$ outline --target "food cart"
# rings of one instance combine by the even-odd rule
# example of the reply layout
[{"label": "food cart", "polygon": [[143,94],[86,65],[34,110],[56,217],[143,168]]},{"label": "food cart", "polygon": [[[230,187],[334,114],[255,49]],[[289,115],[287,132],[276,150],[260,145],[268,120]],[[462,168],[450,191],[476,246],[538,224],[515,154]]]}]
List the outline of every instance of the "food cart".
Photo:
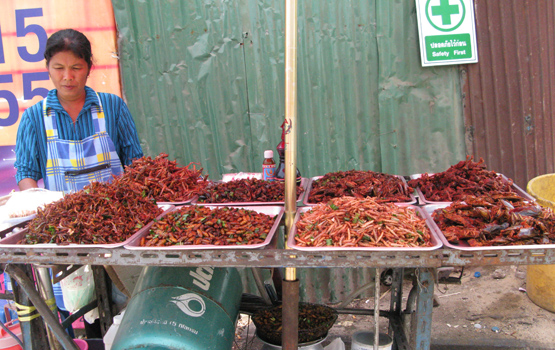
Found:
[{"label": "food cart", "polygon": [[[15,246],[0,251],[0,261],[11,272],[56,334],[61,335],[63,331],[56,320],[50,316],[48,307],[36,293],[33,286],[18,269],[17,264],[32,264],[36,266],[54,266],[85,265],[104,266],[127,265],[150,266],[211,266],[234,267],[278,267],[287,269],[286,279],[293,287],[286,290],[295,293],[295,268],[322,268],[364,267],[377,269],[395,268],[391,307],[388,315],[398,349],[428,349],[430,345],[430,336],[434,279],[433,269],[440,267],[492,265],[526,265],[553,264],[555,259],[551,247],[507,248],[503,249],[491,248],[466,250],[444,247],[433,250],[411,252],[401,251],[334,251],[326,250],[319,252],[278,248],[278,241],[285,238],[276,235],[267,246],[257,250],[237,249],[206,249],[194,251],[188,251],[177,249],[154,249],[134,250],[121,246],[112,248],[108,247],[43,247]],[[408,332],[404,329],[402,320],[405,315],[401,301],[402,268],[416,268],[418,278],[415,284],[416,308],[407,308],[414,320],[412,329]],[[290,90],[293,85],[288,84],[287,105],[286,118],[290,119],[292,128],[287,137],[289,147],[286,154],[289,172],[286,178],[294,177],[296,136],[295,109],[295,91]],[[290,195],[285,204],[286,215],[283,224],[290,231],[296,210],[294,201]],[[287,193],[293,193],[292,189],[294,181],[286,180],[289,185]],[[289,50],[295,38],[291,36],[287,47],[290,54],[295,50]],[[68,348],[76,348],[66,339],[61,342]],[[288,15],[290,19],[297,17],[294,11]],[[289,63],[294,65],[294,56],[289,56]],[[296,74],[295,69],[287,69],[288,74]],[[104,314],[104,318],[110,322],[111,315]],[[288,76],[290,84],[294,81],[295,76]],[[285,300],[296,302],[295,298],[288,298]],[[294,308],[285,308],[289,311],[294,312]],[[376,318],[381,313],[375,312]]]},{"label": "food cart", "polygon": [[[375,317],[386,316],[395,339],[395,343],[398,349],[428,349],[430,345],[430,338],[435,277],[434,269],[441,267],[493,265],[530,265],[553,264],[555,257],[551,245],[539,246],[488,247],[460,249],[444,245],[437,249],[404,251],[400,249],[376,250],[337,250],[325,249],[321,250],[283,249],[279,248],[284,238],[281,233],[272,236],[268,244],[256,249],[229,248],[225,249],[200,249],[192,250],[167,247],[163,249],[149,248],[134,249],[130,246],[105,247],[53,246],[9,245],[0,252],[0,261],[17,281],[52,329],[59,327],[57,334],[65,334],[59,324],[35,289],[34,285],[22,272],[21,267],[30,264],[37,266],[58,266],[65,268],[74,265],[92,265],[97,267],[121,265],[156,266],[256,267],[295,268],[330,268],[363,267],[377,269],[394,268],[390,310],[373,310]],[[417,277],[406,305],[402,303],[403,268],[415,268]],[[104,305],[104,322],[111,323],[111,315],[109,306]],[[411,329],[405,329],[405,317],[411,317]],[[66,348],[71,347],[61,341]]]}]

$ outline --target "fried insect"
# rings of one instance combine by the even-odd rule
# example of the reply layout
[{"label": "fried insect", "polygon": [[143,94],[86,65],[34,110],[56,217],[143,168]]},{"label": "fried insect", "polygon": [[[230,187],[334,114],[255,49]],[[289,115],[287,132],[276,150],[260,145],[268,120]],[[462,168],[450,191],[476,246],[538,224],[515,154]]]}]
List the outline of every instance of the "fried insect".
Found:
[{"label": "fried insect", "polygon": [[275,221],[275,217],[242,208],[225,207],[212,209],[204,206],[192,205],[182,207],[158,220],[152,225],[147,235],[141,239],[140,246],[152,246],[197,245],[249,245],[263,243],[268,235]]},{"label": "fried insect", "polygon": [[453,244],[460,244],[467,243],[470,247],[489,246],[502,246],[548,244],[555,244],[555,215],[550,208],[541,207],[529,202],[509,197],[500,198],[495,196],[483,196],[479,197],[467,196],[461,201],[455,201],[445,208],[435,210],[432,214],[433,219],[448,241]]},{"label": "fried insect", "polygon": [[208,175],[202,175],[203,169],[196,169],[195,164],[191,163],[184,167],[178,166],[177,162],[168,160],[168,154],[162,153],[153,159],[146,156],[133,161],[131,165],[125,167],[125,172],[119,181],[139,192],[144,196],[153,198],[158,202],[180,202],[189,200],[203,191],[208,184]]},{"label": "fried insect", "polygon": [[161,214],[162,210],[153,201],[146,198],[126,186],[122,186],[116,179],[111,183],[105,183],[93,182],[80,191],[66,195],[60,200],[47,205],[43,209],[39,208],[36,217],[29,222],[27,235],[18,244],[31,244],[46,243],[67,244],[71,243],[84,244],[113,244],[123,242],[156,217]]},{"label": "fried insect", "polygon": [[294,238],[298,246],[311,247],[415,247],[431,246],[431,233],[424,219],[418,215],[414,209],[406,207],[401,207],[391,203],[379,203],[373,198],[358,199],[353,197],[341,197],[332,199],[327,203],[318,204],[308,211],[303,213],[296,224],[297,232]]},{"label": "fried insect", "polygon": [[308,199],[308,203],[324,203],[334,198],[345,196],[353,196],[358,198],[373,197],[379,202],[410,202],[413,189],[406,185],[398,176],[370,171],[349,170],[329,173],[314,181]]},{"label": "fried insect", "polygon": [[[199,202],[204,203],[228,203],[251,202],[283,202],[285,195],[285,183],[278,181],[267,181],[256,179],[240,179],[232,181],[217,183],[208,186],[199,196]],[[296,189],[297,198],[305,191],[301,186],[297,186]]]},{"label": "fried insect", "polygon": [[507,196],[518,196],[515,192],[512,186],[513,184],[512,180],[506,180],[500,175],[493,171],[486,170],[482,157],[478,162],[474,162],[472,157],[467,157],[466,161],[461,161],[443,172],[437,173],[430,175],[426,173],[417,179],[413,179],[408,182],[409,186],[414,187],[418,187],[428,201],[447,202],[451,202],[460,200],[467,195],[479,196],[483,194]]}]

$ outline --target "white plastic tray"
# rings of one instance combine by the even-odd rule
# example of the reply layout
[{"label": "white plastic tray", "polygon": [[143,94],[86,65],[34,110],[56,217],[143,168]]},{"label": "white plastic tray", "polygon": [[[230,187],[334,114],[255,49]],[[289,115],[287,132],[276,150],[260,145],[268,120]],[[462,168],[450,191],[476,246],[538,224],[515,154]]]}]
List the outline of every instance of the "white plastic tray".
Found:
[{"label": "white plastic tray", "polygon": [[[274,223],[264,242],[259,244],[245,245],[180,245],[157,247],[146,247],[140,246],[141,239],[148,234],[153,223],[151,223],[141,230],[141,232],[133,236],[123,247],[130,250],[145,250],[149,251],[158,250],[179,250],[224,249],[256,249],[261,248],[269,244],[276,232],[282,218],[284,211],[284,207],[274,206],[227,206],[229,207],[246,209],[272,216],[276,216]],[[173,209],[164,213],[162,217],[176,210],[183,208],[184,207],[174,207]],[[205,206],[214,209],[222,207],[220,206]]]}]

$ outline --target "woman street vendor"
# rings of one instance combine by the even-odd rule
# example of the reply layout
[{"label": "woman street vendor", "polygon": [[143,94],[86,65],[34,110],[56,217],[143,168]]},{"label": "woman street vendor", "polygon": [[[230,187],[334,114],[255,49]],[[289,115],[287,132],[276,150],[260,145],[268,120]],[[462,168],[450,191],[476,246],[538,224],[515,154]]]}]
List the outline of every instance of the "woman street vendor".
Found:
[{"label": "woman street vendor", "polygon": [[49,75],[56,89],[49,91],[47,97],[29,108],[23,113],[17,133],[16,146],[16,160],[14,165],[17,170],[16,179],[20,190],[38,187],[37,181],[42,178],[46,189],[66,193],[78,191],[93,181],[111,181],[112,175],[120,175],[123,171],[123,166],[131,164],[132,160],[143,156],[135,124],[125,102],[118,95],[96,92],[86,85],[93,64],[92,59],[91,44],[85,35],[73,29],[66,29],[53,33],[47,41],[44,55]]},{"label": "woman street vendor", "polygon": [[[45,189],[69,193],[78,191],[93,181],[111,181],[113,175],[123,174],[123,166],[131,164],[133,160],[143,156],[135,124],[126,103],[117,95],[106,93],[96,92],[86,85],[93,65],[93,58],[90,42],[84,34],[72,29],[65,29],[54,33],[48,38],[44,55],[48,72],[55,89],[50,90],[46,98],[32,106],[23,113],[17,133],[16,146],[16,180],[21,191],[38,186],[38,181],[43,178]],[[101,337],[98,319],[92,328],[85,322],[88,337]],[[62,308],[60,312],[67,317],[67,311]],[[57,300],[58,306],[62,307],[63,300]]]}]

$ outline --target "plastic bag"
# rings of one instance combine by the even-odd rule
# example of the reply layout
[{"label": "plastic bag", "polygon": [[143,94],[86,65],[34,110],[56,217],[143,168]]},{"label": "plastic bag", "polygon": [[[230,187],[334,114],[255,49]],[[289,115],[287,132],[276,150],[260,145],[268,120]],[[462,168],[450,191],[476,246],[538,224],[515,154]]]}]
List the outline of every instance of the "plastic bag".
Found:
[{"label": "plastic bag", "polygon": [[[85,265],[60,281],[65,309],[71,313],[74,313],[91,302],[96,299],[95,291],[94,276],[90,265]],[[93,323],[99,316],[97,308],[96,308],[84,315],[85,320],[90,323]]]},{"label": "plastic bag", "polygon": [[33,188],[24,191],[16,192],[12,192],[9,198],[5,204],[6,211],[9,218],[15,218],[24,217],[36,214],[38,208],[63,198],[63,192],[51,191],[40,188]]},{"label": "plastic bag", "polygon": [[238,173],[233,173],[223,174],[222,179],[223,182],[228,182],[236,180],[245,179],[252,179],[250,178],[261,180],[262,178],[262,173],[247,173],[242,172]]}]

